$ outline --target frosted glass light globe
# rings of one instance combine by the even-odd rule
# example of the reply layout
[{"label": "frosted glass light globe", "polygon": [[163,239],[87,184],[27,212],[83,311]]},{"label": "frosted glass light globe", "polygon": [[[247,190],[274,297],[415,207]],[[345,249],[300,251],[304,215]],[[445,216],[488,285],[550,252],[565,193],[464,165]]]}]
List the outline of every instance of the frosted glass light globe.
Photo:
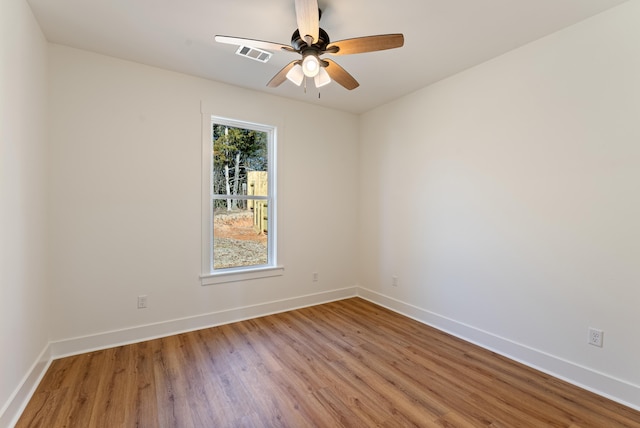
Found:
[{"label": "frosted glass light globe", "polygon": [[320,66],[318,57],[314,54],[309,54],[303,59],[302,66],[304,74],[308,77],[315,77],[319,72]]}]

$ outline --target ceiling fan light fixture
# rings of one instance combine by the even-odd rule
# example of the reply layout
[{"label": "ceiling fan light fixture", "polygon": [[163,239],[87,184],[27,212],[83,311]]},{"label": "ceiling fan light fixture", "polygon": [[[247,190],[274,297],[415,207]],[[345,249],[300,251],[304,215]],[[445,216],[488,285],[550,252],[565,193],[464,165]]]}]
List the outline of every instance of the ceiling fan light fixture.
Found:
[{"label": "ceiling fan light fixture", "polygon": [[320,68],[320,64],[319,59],[315,53],[311,53],[304,56],[302,63],[302,70],[305,76],[310,77],[314,77],[319,74]]},{"label": "ceiling fan light fixture", "polygon": [[316,88],[319,88],[324,86],[330,83],[331,81],[329,74],[323,66],[319,70],[318,74],[314,77],[314,80]]},{"label": "ceiling fan light fixture", "polygon": [[302,66],[300,64],[296,64],[286,73],[286,78],[293,83],[298,86],[300,86],[305,76]]}]

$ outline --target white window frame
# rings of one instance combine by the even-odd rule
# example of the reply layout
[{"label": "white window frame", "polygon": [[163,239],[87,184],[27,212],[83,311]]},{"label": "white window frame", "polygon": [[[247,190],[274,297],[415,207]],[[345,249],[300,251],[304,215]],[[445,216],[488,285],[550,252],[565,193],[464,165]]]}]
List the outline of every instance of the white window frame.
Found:
[{"label": "white window frame", "polygon": [[[278,225],[277,216],[277,167],[276,163],[277,127],[273,125],[267,125],[235,119],[226,118],[203,111],[202,118],[203,133],[202,154],[202,272],[200,276],[201,284],[208,285],[256,279],[283,275],[284,267],[277,264],[278,257],[277,250]],[[212,183],[213,166],[212,145],[214,123],[234,127],[266,132],[268,136],[268,196],[237,196],[233,199],[260,199],[267,200],[267,205],[269,224],[267,251],[268,264],[219,269],[214,269],[213,264],[214,251],[213,246],[213,207],[212,200],[217,199],[228,199],[226,195],[214,195]]]}]

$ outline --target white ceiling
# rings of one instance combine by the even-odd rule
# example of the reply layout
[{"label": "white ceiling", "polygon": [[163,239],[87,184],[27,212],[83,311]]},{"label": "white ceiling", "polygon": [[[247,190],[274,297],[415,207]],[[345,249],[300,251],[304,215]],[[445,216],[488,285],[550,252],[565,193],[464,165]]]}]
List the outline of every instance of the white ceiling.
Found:
[{"label": "white ceiling", "polygon": [[257,39],[288,44],[296,25],[294,0],[30,0],[28,1],[47,39],[52,42],[299,100],[356,113],[363,112],[587,18],[627,0],[318,0],[323,13],[321,24],[333,41],[361,36],[401,32],[405,37],[405,46],[399,49],[332,58],[360,81],[360,88],[348,91],[335,83],[321,89],[321,99],[313,85],[307,92],[287,81],[273,90],[265,85],[285,64],[297,57],[292,53],[278,52],[265,64],[235,55],[235,47],[216,43],[212,37],[217,34]]}]

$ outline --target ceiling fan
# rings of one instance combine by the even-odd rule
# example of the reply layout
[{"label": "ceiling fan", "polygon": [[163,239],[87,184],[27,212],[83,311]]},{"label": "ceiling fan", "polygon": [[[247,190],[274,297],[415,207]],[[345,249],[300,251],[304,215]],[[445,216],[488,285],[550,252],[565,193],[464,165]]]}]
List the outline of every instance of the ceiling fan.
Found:
[{"label": "ceiling fan", "polygon": [[278,87],[287,79],[300,87],[305,77],[313,78],[316,87],[318,88],[330,83],[332,79],[348,90],[352,90],[358,87],[359,83],[342,67],[330,59],[321,58],[323,54],[338,55],[345,55],[377,51],[402,47],[404,43],[404,34],[389,34],[360,37],[331,42],[326,31],[319,27],[320,15],[317,0],[295,0],[296,19],[298,28],[293,33],[290,45],[258,40],[235,37],[216,35],[215,40],[220,43],[244,46],[271,51],[284,51],[296,53],[301,55],[301,59],[292,61],[283,68],[267,83],[267,87]]}]

